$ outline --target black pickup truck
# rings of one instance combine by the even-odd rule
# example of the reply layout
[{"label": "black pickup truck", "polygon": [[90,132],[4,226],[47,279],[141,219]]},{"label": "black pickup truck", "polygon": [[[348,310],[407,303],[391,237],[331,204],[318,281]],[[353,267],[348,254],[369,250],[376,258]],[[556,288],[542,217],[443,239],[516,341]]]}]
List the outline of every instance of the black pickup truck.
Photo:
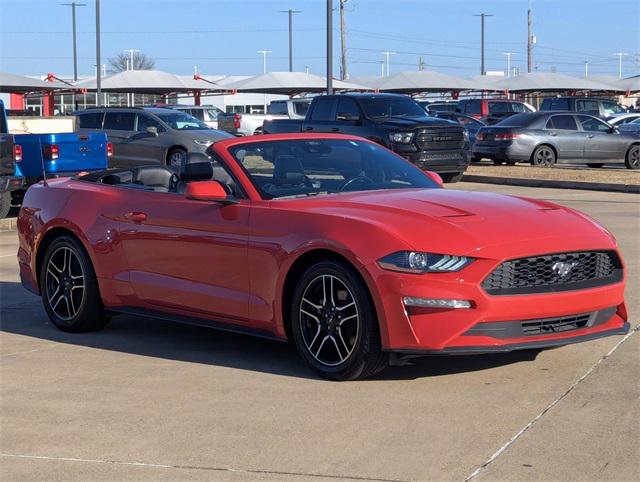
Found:
[{"label": "black pickup truck", "polygon": [[22,153],[21,147],[16,145],[14,141],[14,136],[8,132],[8,125],[4,105],[0,99],[0,218],[6,217],[10,210],[11,206],[11,193],[21,188],[24,180],[21,176],[16,175],[16,161],[20,161]]},{"label": "black pickup truck", "polygon": [[445,182],[456,182],[460,180],[469,163],[469,145],[467,133],[459,124],[446,120],[429,117],[421,106],[407,96],[396,94],[341,94],[314,97],[304,120],[284,119],[266,120],[263,125],[264,134],[291,133],[295,132],[338,133],[360,136],[377,142],[396,152],[421,168],[439,173]]}]

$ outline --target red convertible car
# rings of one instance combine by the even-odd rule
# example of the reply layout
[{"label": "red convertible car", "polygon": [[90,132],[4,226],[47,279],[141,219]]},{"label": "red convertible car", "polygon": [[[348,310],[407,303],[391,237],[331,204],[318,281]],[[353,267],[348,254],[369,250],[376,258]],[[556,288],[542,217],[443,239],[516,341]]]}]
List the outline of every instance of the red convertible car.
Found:
[{"label": "red convertible car", "polygon": [[33,185],[26,194],[18,219],[20,272],[23,286],[41,296],[48,316],[59,329],[75,332],[100,329],[114,313],[126,313],[194,323],[282,340],[292,340],[303,359],[321,376],[342,381],[373,375],[385,367],[390,358],[437,354],[485,353],[556,346],[624,333],[629,329],[624,299],[625,268],[614,237],[594,220],[573,209],[538,200],[487,193],[442,189],[437,176],[420,170],[387,149],[364,139],[350,136],[290,134],[229,139],[214,144],[209,151],[211,161],[186,164],[180,172],[157,166],[107,170]]}]

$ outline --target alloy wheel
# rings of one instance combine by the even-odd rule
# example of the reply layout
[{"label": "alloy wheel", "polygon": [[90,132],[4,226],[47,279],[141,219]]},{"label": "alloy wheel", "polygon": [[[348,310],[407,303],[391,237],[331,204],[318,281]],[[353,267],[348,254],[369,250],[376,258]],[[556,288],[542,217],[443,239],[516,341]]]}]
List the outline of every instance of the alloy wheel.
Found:
[{"label": "alloy wheel", "polygon": [[175,150],[170,154],[169,159],[169,165],[173,167],[179,168],[184,164],[186,156],[185,152],[181,150]]},{"label": "alloy wheel", "polygon": [[73,319],[81,308],[85,295],[85,274],[77,254],[71,248],[64,246],[57,249],[51,256],[48,263],[45,277],[47,301],[51,309],[61,320],[68,321]]},{"label": "alloy wheel", "polygon": [[640,168],[640,146],[633,146],[629,151],[627,159],[627,166],[631,169],[636,169]]},{"label": "alloy wheel", "polygon": [[357,342],[360,329],[360,316],[355,298],[345,283],[339,278],[333,275],[325,274],[316,277],[308,284],[301,299],[299,311],[299,320],[302,337],[308,353],[318,362],[326,366],[336,366],[345,362],[353,353]]},{"label": "alloy wheel", "polygon": [[551,166],[554,162],[555,155],[551,149],[544,147],[539,149],[538,149],[535,155],[535,164],[542,166]]}]

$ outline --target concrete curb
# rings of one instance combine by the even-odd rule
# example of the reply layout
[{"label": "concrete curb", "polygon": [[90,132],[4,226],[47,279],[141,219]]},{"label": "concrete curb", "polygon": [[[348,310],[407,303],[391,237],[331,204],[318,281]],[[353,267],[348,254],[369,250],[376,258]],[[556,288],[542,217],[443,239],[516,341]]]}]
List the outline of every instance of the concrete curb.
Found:
[{"label": "concrete curb", "polygon": [[465,174],[462,180],[464,182],[470,182],[531,187],[570,189],[587,190],[613,192],[630,193],[640,194],[640,185],[634,185],[607,183],[602,183],[575,181],[548,180],[534,179],[513,178],[493,176],[469,175]]},{"label": "concrete curb", "polygon": [[12,231],[17,229],[17,218],[13,217],[15,218],[6,218],[0,219],[0,232],[5,231]]}]

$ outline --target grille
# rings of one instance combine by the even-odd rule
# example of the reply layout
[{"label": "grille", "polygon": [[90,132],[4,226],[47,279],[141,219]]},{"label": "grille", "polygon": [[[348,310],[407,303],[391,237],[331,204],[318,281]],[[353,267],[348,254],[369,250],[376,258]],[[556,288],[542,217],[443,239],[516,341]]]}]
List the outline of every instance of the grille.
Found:
[{"label": "grille", "polygon": [[442,149],[462,149],[464,144],[463,131],[461,128],[429,128],[419,130],[416,137],[416,143],[421,150]]},{"label": "grille", "polygon": [[586,326],[591,316],[591,313],[564,317],[522,321],[522,327],[523,335],[526,336],[547,335],[548,334],[565,332],[579,329]]},{"label": "grille", "polygon": [[622,279],[622,268],[620,260],[615,252],[607,251],[590,251],[552,254],[511,260],[504,262],[497,268],[483,281],[482,285],[487,293],[497,295],[537,293],[582,289],[614,283]]}]

